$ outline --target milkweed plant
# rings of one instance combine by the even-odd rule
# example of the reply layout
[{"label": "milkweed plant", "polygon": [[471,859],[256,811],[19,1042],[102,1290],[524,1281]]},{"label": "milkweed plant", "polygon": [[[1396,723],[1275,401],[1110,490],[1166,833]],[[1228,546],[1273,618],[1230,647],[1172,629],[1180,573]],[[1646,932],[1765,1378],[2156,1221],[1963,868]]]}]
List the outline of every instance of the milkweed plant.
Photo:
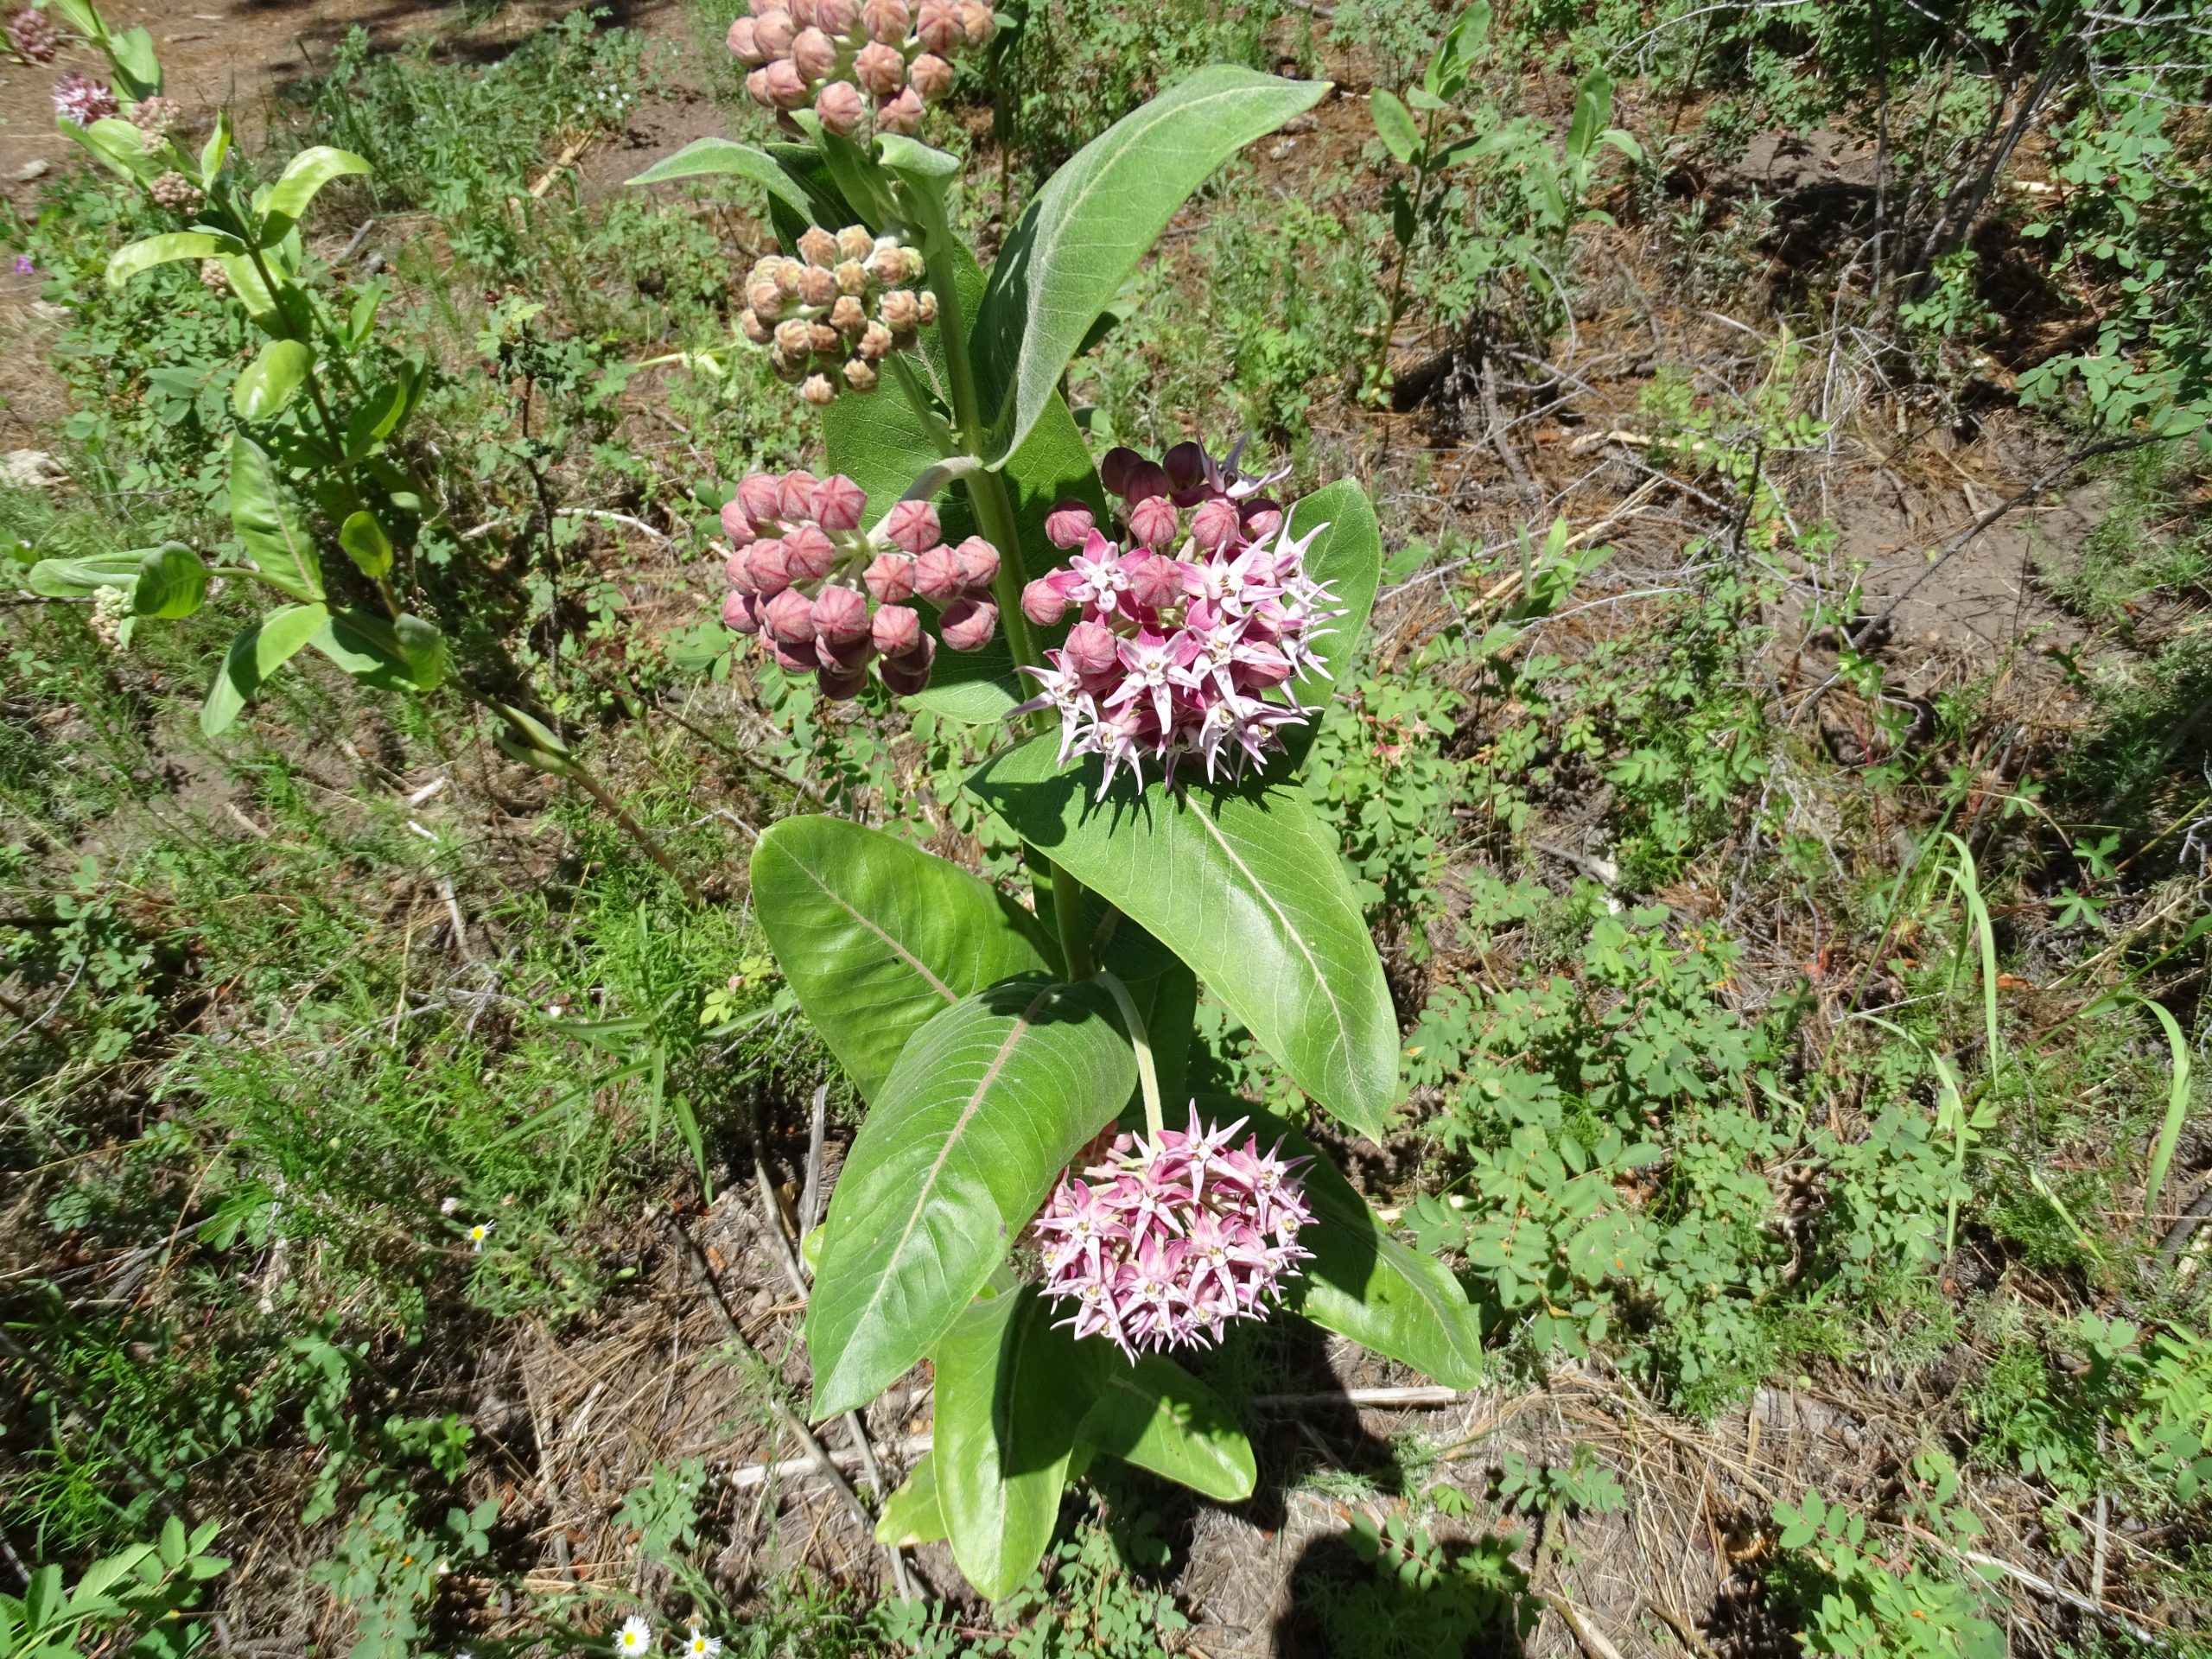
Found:
[{"label": "milkweed plant", "polygon": [[1351,663],[1379,579],[1376,518],[1352,481],[1288,500],[1278,476],[1199,436],[1154,457],[1116,448],[1094,462],[1059,386],[1115,295],[1183,202],[1226,160],[1319,101],[1330,86],[1215,66],[1174,84],[1078,152],[1040,191],[988,269],[952,229],[947,200],[964,162],[913,137],[925,105],[950,87],[951,59],[988,41],[992,20],[974,0],[756,0],[728,41],[779,134],[761,146],[702,138],[632,181],[737,175],[763,187],[779,246],[739,272],[743,303],[728,345],[691,356],[719,373],[769,372],[821,414],[824,459],[817,470],[743,477],[721,512],[728,545],[711,590],[740,642],[836,698],[859,695],[873,676],[915,709],[992,731],[997,744],[966,785],[1019,833],[1031,889],[1017,897],[900,839],[835,817],[795,816],[761,834],[751,862],[753,901],[790,985],[868,1105],[817,1238],[806,1326],[817,1420],[857,1409],[925,1359],[935,1376],[934,1447],[886,1503],[877,1532],[890,1545],[943,1538],[977,1591],[1002,1598],[1027,1578],[1049,1545],[1065,1485],[1099,1458],[1119,1459],[1226,1502],[1251,1493],[1254,1455],[1227,1404],[1179,1362],[1243,1321],[1301,1316],[1452,1386],[1478,1374],[1478,1319],[1450,1272],[1392,1238],[1338,1171],[1290,1122],[1185,1086],[1200,983],[1347,1132],[1379,1138],[1397,1094],[1398,1031],[1381,964],[1334,841],[1298,784],[1320,709]]}]

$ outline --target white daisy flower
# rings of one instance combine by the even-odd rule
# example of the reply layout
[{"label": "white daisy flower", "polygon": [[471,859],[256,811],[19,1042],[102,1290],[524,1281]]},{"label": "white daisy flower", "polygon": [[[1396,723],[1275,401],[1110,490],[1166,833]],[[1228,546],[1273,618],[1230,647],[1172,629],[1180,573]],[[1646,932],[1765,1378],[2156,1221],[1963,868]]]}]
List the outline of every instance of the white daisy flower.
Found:
[{"label": "white daisy flower", "polygon": [[652,1650],[652,1630],[645,1617],[633,1615],[626,1620],[616,1634],[613,1645],[617,1654],[627,1656],[643,1655]]},{"label": "white daisy flower", "polygon": [[497,1224],[492,1221],[482,1221],[470,1227],[467,1236],[471,1241],[473,1251],[480,1253]]},{"label": "white daisy flower", "polygon": [[719,1659],[722,1645],[721,1638],[706,1636],[696,1624],[691,1629],[685,1647],[685,1653],[693,1659]]}]

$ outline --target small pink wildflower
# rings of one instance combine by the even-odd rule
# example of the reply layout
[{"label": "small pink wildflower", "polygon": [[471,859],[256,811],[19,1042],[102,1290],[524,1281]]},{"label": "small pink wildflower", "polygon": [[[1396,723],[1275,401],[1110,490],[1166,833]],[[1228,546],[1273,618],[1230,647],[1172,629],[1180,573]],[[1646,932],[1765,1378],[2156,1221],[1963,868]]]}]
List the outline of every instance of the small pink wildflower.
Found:
[{"label": "small pink wildflower", "polygon": [[[1187,442],[1170,451],[1167,465],[1117,448],[1103,459],[1101,481],[1126,505],[1127,540],[1111,541],[1077,503],[1064,503],[1047,517],[1047,538],[1077,550],[1065,565],[1027,584],[1021,609],[1038,626],[1052,626],[1071,606],[1081,614],[1065,647],[1046,651],[1046,666],[1023,665],[1039,693],[1014,713],[1052,708],[1062,717],[1062,760],[1095,753],[1104,758],[1102,798],[1123,765],[1142,783],[1142,760],[1153,760],[1171,785],[1181,758],[1198,755],[1209,779],[1262,760],[1282,727],[1304,723],[1317,711],[1301,703],[1291,683],[1302,677],[1329,677],[1314,645],[1340,610],[1327,587],[1307,574],[1305,556],[1325,524],[1294,538],[1278,506],[1257,494],[1271,480],[1248,480]],[[1113,640],[1110,659],[1099,651],[1101,631]]]},{"label": "small pink wildflower", "polygon": [[111,90],[104,84],[81,73],[73,72],[62,76],[53,86],[53,102],[58,118],[80,126],[88,126],[94,121],[118,114],[118,104]]},{"label": "small pink wildflower", "polygon": [[1216,1129],[1201,1127],[1193,1102],[1186,1131],[1162,1130],[1150,1143],[1126,1134],[1115,1138],[1105,1163],[1064,1173],[1035,1224],[1046,1250],[1046,1294],[1074,1304],[1065,1321],[1078,1337],[1105,1336],[1127,1354],[1218,1342],[1231,1319],[1262,1318],[1310,1252],[1297,1245],[1298,1234],[1312,1219],[1296,1169],[1308,1160],[1260,1151],[1255,1135],[1233,1145],[1245,1119]]}]

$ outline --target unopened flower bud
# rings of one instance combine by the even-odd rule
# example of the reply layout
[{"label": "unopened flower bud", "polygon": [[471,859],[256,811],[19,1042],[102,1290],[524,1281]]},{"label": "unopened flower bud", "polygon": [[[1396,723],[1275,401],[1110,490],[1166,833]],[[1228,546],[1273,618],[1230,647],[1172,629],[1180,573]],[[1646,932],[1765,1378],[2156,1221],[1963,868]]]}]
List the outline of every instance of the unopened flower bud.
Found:
[{"label": "unopened flower bud", "polygon": [[927,688],[931,677],[936,646],[935,639],[923,633],[916,648],[895,660],[887,656],[881,665],[882,678],[887,689],[900,696],[916,696]]},{"label": "unopened flower bud", "polygon": [[778,324],[773,334],[774,341],[779,349],[790,357],[800,357],[810,351],[810,328],[804,318],[790,318]]},{"label": "unopened flower bud", "polygon": [[943,98],[950,91],[953,79],[952,66],[942,57],[931,53],[924,53],[917,56],[908,67],[908,85],[925,101],[933,101]]},{"label": "unopened flower bud", "polygon": [[1131,535],[1141,544],[1156,548],[1172,545],[1178,531],[1179,517],[1171,499],[1163,494],[1147,497],[1138,501],[1130,510],[1128,521]]},{"label": "unopened flower bud", "polygon": [[734,591],[725,595],[721,609],[721,618],[726,626],[739,633],[749,636],[759,633],[762,626],[758,603],[753,595],[740,591]]},{"label": "unopened flower bud", "polygon": [[837,56],[836,47],[830,38],[818,28],[810,27],[801,30],[793,40],[790,55],[800,73],[810,82],[821,80],[835,70]]},{"label": "unopened flower bud", "polygon": [[912,333],[918,324],[920,309],[913,291],[893,288],[880,297],[878,307],[879,319],[895,336]]},{"label": "unopened flower bud", "polygon": [[795,648],[812,645],[814,635],[811,601],[797,588],[786,588],[768,601],[761,613],[765,628],[778,642]]},{"label": "unopened flower bud", "polygon": [[800,397],[810,404],[817,408],[825,408],[835,402],[837,394],[835,383],[825,374],[817,372],[807,376],[800,385]]},{"label": "unopened flower bud", "polygon": [[956,0],[922,0],[917,14],[915,29],[921,44],[927,52],[944,56],[957,49],[963,39]]},{"label": "unopened flower bud", "polygon": [[777,108],[786,110],[797,109],[807,102],[808,86],[805,79],[789,58],[778,58],[767,65],[764,73],[769,101]]},{"label": "unopened flower bud", "polygon": [[748,284],[746,296],[748,306],[760,318],[772,323],[780,316],[785,297],[773,279],[755,279]]},{"label": "unopened flower bud", "polygon": [[1095,525],[1095,518],[1090,508],[1080,501],[1070,499],[1058,502],[1046,516],[1044,526],[1046,537],[1054,546],[1065,550],[1073,550],[1083,546]]},{"label": "unopened flower bud", "polygon": [[886,657],[901,657],[914,652],[924,636],[918,613],[906,606],[888,602],[878,607],[870,624],[873,644]]},{"label": "unopened flower bud", "polygon": [[956,550],[963,578],[969,588],[988,588],[994,581],[1000,567],[1000,554],[995,547],[980,536],[970,536],[959,543]]},{"label": "unopened flower bud", "polygon": [[203,288],[218,296],[230,292],[231,285],[226,270],[219,259],[210,257],[201,261],[198,273],[199,279]]},{"label": "unopened flower bud", "polygon": [[774,475],[756,472],[746,475],[738,485],[736,499],[748,518],[756,524],[781,520],[783,495],[781,480]]},{"label": "unopened flower bud", "polygon": [[809,265],[800,276],[800,297],[806,305],[816,307],[827,307],[837,298],[838,292],[835,276],[831,270],[817,265]]},{"label": "unopened flower bud", "polygon": [[905,40],[911,28],[911,14],[906,0],[861,0],[861,20],[869,35],[877,42],[895,46]]},{"label": "unopened flower bud", "polygon": [[1198,547],[1208,552],[1217,552],[1236,538],[1240,527],[1240,516],[1236,505],[1226,498],[1217,497],[1201,503],[1194,512],[1192,523],[1192,538]]},{"label": "unopened flower bud", "polygon": [[867,104],[860,90],[848,81],[838,80],[826,83],[816,97],[815,111],[827,130],[848,136],[856,130],[866,118]]},{"label": "unopened flower bud", "polygon": [[1128,484],[1135,468],[1142,464],[1143,457],[1132,448],[1118,446],[1109,449],[1100,463],[1099,473],[1102,484],[1108,494],[1126,499]]},{"label": "unopened flower bud", "polygon": [[788,300],[798,297],[804,265],[799,260],[782,256],[775,256],[763,263],[770,277],[777,285],[780,293]]},{"label": "unopened flower bud", "polygon": [[1248,539],[1258,540],[1274,534],[1281,526],[1283,516],[1280,504],[1268,498],[1254,498],[1243,504],[1241,514],[1242,528]]},{"label": "unopened flower bud", "polygon": [[810,498],[810,512],[815,523],[826,531],[836,532],[850,531],[859,527],[865,508],[866,494],[854,480],[842,474],[833,474],[813,485]]},{"label": "unopened flower bud", "polygon": [[756,16],[754,22],[754,38],[756,45],[770,60],[787,56],[798,30],[786,9],[773,9]]},{"label": "unopened flower bud", "polygon": [[921,596],[944,606],[960,596],[967,586],[957,550],[941,545],[929,548],[917,557],[915,564],[915,588]]},{"label": "unopened flower bud", "polygon": [[721,529],[733,543],[741,546],[755,539],[755,532],[740,501],[734,499],[720,510],[720,522]]},{"label": "unopened flower bud", "polygon": [[856,340],[868,327],[868,321],[862,302],[852,294],[842,294],[836,298],[830,314],[830,325],[848,340]]},{"label": "unopened flower bud", "polygon": [[1178,603],[1183,597],[1183,567],[1173,559],[1156,553],[1136,561],[1129,570],[1129,601],[1141,607],[1156,610]]},{"label": "unopened flower bud", "polygon": [[786,8],[792,16],[795,25],[802,29],[818,23],[817,9],[814,0],[787,0]]},{"label": "unopened flower bud", "polygon": [[1125,500],[1133,505],[1141,501],[1169,494],[1169,486],[1165,468],[1155,461],[1141,458],[1129,470],[1122,493]]},{"label": "unopened flower bud", "polygon": [[842,296],[857,298],[867,293],[870,280],[865,265],[856,259],[846,257],[835,267],[834,276],[838,291]]},{"label": "unopened flower bud", "polygon": [[842,675],[864,671],[868,663],[876,653],[872,642],[865,634],[858,639],[836,645],[817,637],[815,645],[816,658],[820,667]]},{"label": "unopened flower bud", "polygon": [[841,343],[837,330],[826,321],[815,321],[808,325],[809,349],[817,355],[826,359],[839,353]]},{"label": "unopened flower bud", "polygon": [[[906,67],[905,60],[896,47],[874,41],[857,52],[851,68],[854,77],[863,89],[880,99],[893,97],[904,85]],[[876,3],[884,3],[886,0],[876,0]]]},{"label": "unopened flower bud", "polygon": [[855,394],[865,395],[874,392],[879,386],[880,380],[880,372],[872,364],[862,359],[855,356],[843,365],[842,372],[848,385]]},{"label": "unopened flower bud", "polygon": [[1202,447],[1196,442],[1185,441],[1172,447],[1161,459],[1171,492],[1179,493],[1197,488],[1205,481],[1206,455]]},{"label": "unopened flower bud", "polygon": [[872,254],[876,242],[863,226],[849,226],[838,232],[836,236],[837,250],[842,260],[851,262],[865,261]]},{"label": "unopened flower bud", "polygon": [[896,243],[887,242],[875,247],[863,263],[869,274],[886,287],[898,286],[906,281],[906,250]]},{"label": "unopened flower bud", "polygon": [[980,47],[988,42],[995,31],[995,21],[992,7],[983,0],[961,0],[958,11],[963,35],[969,47]]},{"label": "unopened flower bud", "polygon": [[734,589],[742,594],[753,594],[758,591],[750,569],[749,544],[738,546],[726,558],[723,568],[725,577]]},{"label": "unopened flower bud", "polygon": [[748,16],[737,17],[731,24],[727,37],[727,44],[731,53],[747,65],[757,67],[765,64],[772,54],[761,47],[757,37],[757,20]]},{"label": "unopened flower bud", "polygon": [[987,600],[963,598],[948,607],[940,616],[940,634],[948,648],[963,652],[979,650],[990,640],[997,627],[997,607]]},{"label": "unopened flower bud", "polygon": [[836,240],[833,234],[819,226],[810,226],[799,238],[797,245],[798,255],[811,267],[827,267],[834,264],[837,256]]},{"label": "unopened flower bud", "polygon": [[817,480],[804,468],[796,468],[784,474],[777,480],[779,516],[786,524],[796,524],[806,521],[810,515],[812,493]]},{"label": "unopened flower bud", "polygon": [[849,37],[858,26],[860,19],[859,0],[815,0],[815,21],[817,25],[832,36],[842,38]]},{"label": "unopened flower bud", "polygon": [[[877,124],[887,131],[910,136],[918,130],[925,112],[922,101],[911,86],[880,103],[876,113]],[[926,302],[931,297],[925,294],[923,297]]]},{"label": "unopened flower bud", "polygon": [[753,543],[745,554],[754,591],[766,601],[790,588],[791,577],[786,563],[784,544],[780,538],[766,538]]},{"label": "unopened flower bud", "polygon": [[922,289],[917,295],[917,308],[918,321],[922,326],[929,326],[935,322],[938,314],[938,298],[934,290]]},{"label": "unopened flower bud", "polygon": [[812,524],[801,524],[788,531],[783,538],[786,568],[793,582],[811,582],[826,576],[837,562],[837,550],[826,534]]},{"label": "unopened flower bud", "polygon": [[1103,674],[1119,664],[1119,646],[1116,635],[1102,623],[1088,620],[1077,624],[1070,631],[1064,650],[1069,666],[1084,677]]},{"label": "unopened flower bud", "polygon": [[863,331],[856,348],[859,356],[864,360],[877,361],[888,354],[896,342],[890,330],[880,322],[870,322]]},{"label": "unopened flower bud", "polygon": [[887,516],[883,532],[893,544],[907,553],[918,555],[937,545],[943,537],[938,514],[930,502],[908,499],[896,503]]},{"label": "unopened flower bud", "polygon": [[880,602],[886,605],[898,605],[912,597],[915,591],[915,564],[912,556],[893,553],[885,553],[873,561],[863,574],[863,581],[870,594]]},{"label": "unopened flower bud", "polygon": [[833,700],[847,700],[857,696],[866,685],[867,677],[864,668],[834,668],[817,666],[816,672],[818,690],[823,696]]},{"label": "unopened flower bud", "polygon": [[823,587],[814,601],[810,615],[816,638],[841,646],[868,636],[870,628],[868,602],[859,592],[846,587],[832,585]]},{"label": "unopened flower bud", "polygon": [[791,646],[774,638],[771,632],[768,637],[772,658],[789,673],[804,674],[817,671],[818,666],[810,641],[799,647]]},{"label": "unopened flower bud", "polygon": [[773,99],[768,87],[766,67],[754,67],[746,77],[744,84],[747,94],[756,104],[772,107]]},{"label": "unopened flower bud", "polygon": [[1021,608],[1026,617],[1038,626],[1049,627],[1058,624],[1071,602],[1050,576],[1033,579],[1024,588],[1020,601]]},{"label": "unopened flower bud", "polygon": [[1241,647],[1236,656],[1236,667],[1237,680],[1249,689],[1265,689],[1283,683],[1290,677],[1292,664],[1287,656],[1277,646],[1264,641],[1252,641]]},{"label": "unopened flower bud", "polygon": [[766,346],[771,343],[773,338],[772,326],[748,307],[741,312],[737,320],[740,330],[750,342],[757,346]]}]

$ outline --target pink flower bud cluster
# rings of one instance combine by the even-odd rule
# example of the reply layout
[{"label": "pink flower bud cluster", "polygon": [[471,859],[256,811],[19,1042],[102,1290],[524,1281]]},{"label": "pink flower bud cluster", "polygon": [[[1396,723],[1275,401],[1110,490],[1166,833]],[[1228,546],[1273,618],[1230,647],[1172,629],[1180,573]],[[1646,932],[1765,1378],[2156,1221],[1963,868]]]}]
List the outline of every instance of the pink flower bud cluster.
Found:
[{"label": "pink flower bud cluster", "polygon": [[47,63],[54,60],[58,46],[57,34],[51,21],[41,11],[27,6],[13,14],[5,26],[11,48],[28,63]]},{"label": "pink flower bud cluster", "polygon": [[172,213],[185,214],[194,212],[201,204],[205,198],[199,186],[181,173],[172,169],[159,175],[149,188],[150,195],[156,204]]},{"label": "pink flower bud cluster", "polygon": [[175,129],[183,118],[182,106],[175,100],[161,95],[154,95],[142,100],[133,106],[129,118],[132,124],[149,137],[158,140],[165,137]]},{"label": "pink flower bud cluster", "polygon": [[1046,517],[1046,535],[1058,547],[1073,550],[1069,563],[1027,584],[1020,603],[1038,626],[1055,626],[1072,607],[1080,615],[1060,649],[1045,652],[1049,667],[1023,667],[1039,684],[1039,695],[1016,712],[1052,708],[1062,715],[1061,759],[1093,753],[1105,757],[1102,797],[1123,764],[1142,786],[1141,759],[1151,756],[1171,785],[1180,757],[1198,754],[1211,780],[1225,758],[1233,772],[1262,758],[1281,728],[1310,719],[1291,682],[1302,675],[1329,677],[1314,648],[1327,620],[1341,613],[1327,588],[1306,571],[1306,552],[1324,525],[1294,538],[1278,504],[1260,493],[1271,480],[1245,480],[1194,443],[1182,443],[1155,462],[1123,448],[1109,451],[1101,466],[1102,483],[1122,501],[1122,539],[1110,539],[1081,503],[1064,502]]},{"label": "pink flower bud cluster", "polygon": [[1231,1145],[1244,1119],[1219,1130],[1202,1128],[1193,1101],[1186,1132],[1163,1130],[1150,1145],[1128,1134],[1116,1137],[1106,1162],[1084,1170],[1087,1180],[1065,1171],[1035,1224],[1045,1248],[1047,1295],[1076,1302],[1069,1320],[1077,1338],[1104,1334],[1127,1354],[1219,1341],[1231,1319],[1261,1318],[1281,1296],[1281,1281],[1313,1254],[1296,1244],[1297,1234],[1313,1219],[1297,1170],[1307,1159],[1282,1160],[1280,1145],[1264,1154],[1249,1135],[1240,1150]]},{"label": "pink flower bud cluster", "polygon": [[960,50],[983,46],[992,36],[995,20],[985,0],[749,0],[752,15],[736,19],[728,34],[729,50],[752,68],[746,83],[749,95],[766,107],[789,111],[810,104],[826,130],[852,135],[871,121],[882,130],[912,135],[918,128],[925,104],[944,98],[953,83],[952,59]]},{"label": "pink flower bud cluster", "polygon": [[930,681],[937,645],[908,601],[919,596],[939,611],[939,633],[948,648],[963,652],[979,649],[995,635],[999,613],[988,594],[1000,564],[998,550],[978,536],[947,546],[934,508],[927,501],[900,500],[873,534],[862,530],[865,493],[842,474],[819,479],[803,470],[780,475],[750,474],[721,517],[734,547],[723,569],[732,589],[723,601],[722,620],[740,634],[761,636],[776,661],[790,672],[814,672],[823,696],[854,697],[865,684],[868,664],[877,658],[886,687],[900,695],[918,694]]},{"label": "pink flower bud cluster", "polygon": [[805,401],[822,408],[835,401],[841,386],[864,396],[878,388],[884,358],[915,345],[919,327],[935,321],[936,295],[910,288],[925,272],[921,253],[889,236],[876,238],[857,225],[833,233],[810,226],[798,241],[798,258],[772,254],[757,262],[745,281],[746,308],[739,316],[739,328],[751,342],[769,348],[774,372],[785,384],[798,385]]},{"label": "pink flower bud cluster", "polygon": [[115,116],[118,110],[118,101],[108,86],[81,73],[73,72],[64,75],[54,85],[52,98],[57,118],[86,127],[101,118]]}]

